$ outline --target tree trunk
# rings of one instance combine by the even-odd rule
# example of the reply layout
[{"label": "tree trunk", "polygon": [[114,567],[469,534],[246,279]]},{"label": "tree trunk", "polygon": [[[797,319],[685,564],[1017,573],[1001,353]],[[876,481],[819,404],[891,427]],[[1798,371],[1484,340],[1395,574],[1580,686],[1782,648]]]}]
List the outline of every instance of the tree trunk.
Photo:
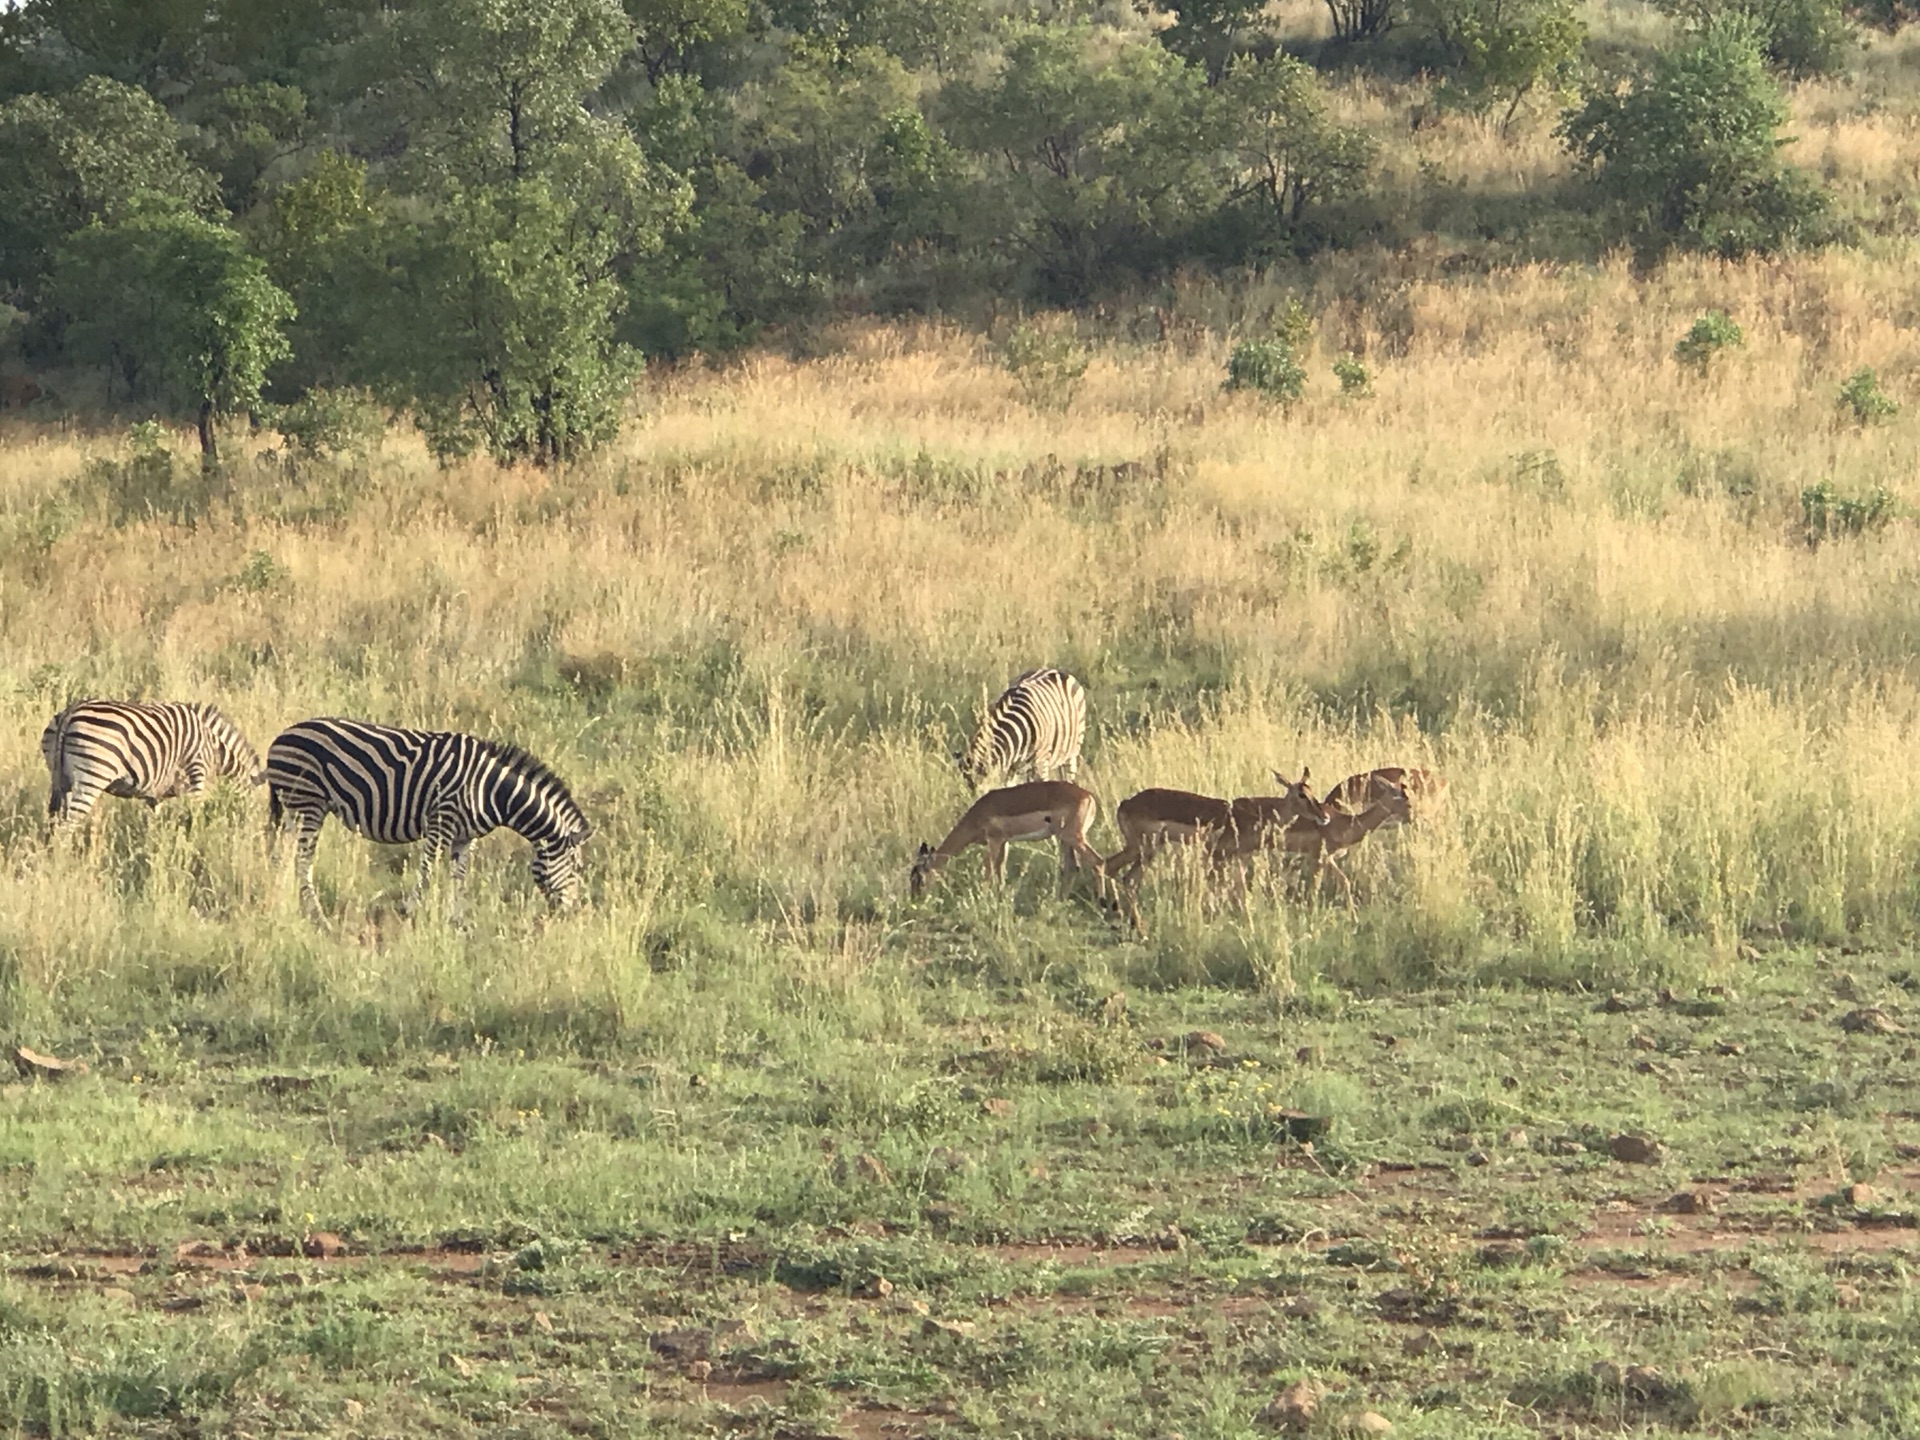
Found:
[{"label": "tree trunk", "polygon": [[198,414],[198,431],[201,445],[203,467],[210,468],[218,464],[217,439],[214,424],[214,408],[211,399],[203,399]]}]

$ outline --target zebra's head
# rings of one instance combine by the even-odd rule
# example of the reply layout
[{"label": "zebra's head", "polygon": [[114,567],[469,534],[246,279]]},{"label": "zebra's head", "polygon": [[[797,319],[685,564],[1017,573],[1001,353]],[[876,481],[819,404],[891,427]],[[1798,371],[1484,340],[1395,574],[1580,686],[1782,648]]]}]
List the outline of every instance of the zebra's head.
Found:
[{"label": "zebra's head", "polygon": [[555,909],[569,910],[579,903],[584,889],[584,870],[581,851],[588,832],[583,828],[578,834],[536,845],[532,861],[532,876],[537,887]]},{"label": "zebra's head", "polygon": [[234,723],[212,705],[204,705],[199,708],[215,752],[216,768],[220,775],[241,780],[248,784],[264,783],[266,776],[259,754]]}]

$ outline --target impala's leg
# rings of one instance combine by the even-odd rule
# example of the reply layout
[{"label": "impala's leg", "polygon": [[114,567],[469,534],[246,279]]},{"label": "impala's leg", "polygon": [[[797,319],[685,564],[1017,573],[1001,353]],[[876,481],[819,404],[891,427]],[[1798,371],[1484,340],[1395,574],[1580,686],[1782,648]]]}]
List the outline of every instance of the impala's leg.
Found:
[{"label": "impala's leg", "polygon": [[986,855],[985,868],[988,879],[997,884],[1004,882],[1004,866],[1007,844],[1003,841],[988,841],[986,845]]},{"label": "impala's leg", "polygon": [[1322,864],[1324,870],[1329,871],[1339,879],[1343,887],[1346,906],[1351,911],[1355,910],[1354,890],[1350,879],[1339,865],[1331,853],[1324,856]]}]

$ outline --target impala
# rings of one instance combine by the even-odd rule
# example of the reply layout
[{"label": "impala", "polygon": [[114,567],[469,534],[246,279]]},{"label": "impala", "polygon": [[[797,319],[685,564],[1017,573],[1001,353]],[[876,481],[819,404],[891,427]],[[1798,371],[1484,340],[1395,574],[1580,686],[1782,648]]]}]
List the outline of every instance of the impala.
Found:
[{"label": "impala", "polygon": [[1329,810],[1323,823],[1279,820],[1273,801],[1267,797],[1248,797],[1233,801],[1238,856],[1264,849],[1276,849],[1301,858],[1316,888],[1321,871],[1328,868],[1341,880],[1350,906],[1352,902],[1352,883],[1333,857],[1358,844],[1375,830],[1386,825],[1408,823],[1410,812],[1407,794],[1384,779],[1374,782],[1384,796],[1358,813]]},{"label": "impala", "polygon": [[1054,839],[1058,844],[1061,862],[1060,891],[1064,894],[1073,873],[1082,868],[1093,871],[1097,881],[1103,876],[1102,862],[1088,842],[1088,830],[1098,810],[1096,798],[1089,791],[1066,781],[1036,781],[989,791],[971,806],[937,847],[921,843],[910,874],[910,894],[918,899],[930,881],[952,859],[976,844],[986,846],[986,874],[997,881],[1003,875],[1006,846],[1012,841]]},{"label": "impala", "polygon": [[[1115,817],[1124,847],[1105,861],[1105,875],[1112,880],[1122,873],[1136,875],[1162,844],[1206,840],[1216,860],[1235,851],[1236,820],[1233,805],[1221,799],[1178,790],[1155,788],[1136,793],[1118,806]],[[1272,797],[1266,823],[1283,824],[1299,821],[1316,825],[1326,822],[1325,806],[1314,799],[1307,787],[1309,772],[1304,769],[1299,782],[1284,782],[1284,795]]]},{"label": "impala", "polygon": [[1347,777],[1326,796],[1328,807],[1352,813],[1361,812],[1374,803],[1388,799],[1394,790],[1403,791],[1410,803],[1410,816],[1415,810],[1423,814],[1440,804],[1444,799],[1448,784],[1445,778],[1432,770],[1385,767]]}]

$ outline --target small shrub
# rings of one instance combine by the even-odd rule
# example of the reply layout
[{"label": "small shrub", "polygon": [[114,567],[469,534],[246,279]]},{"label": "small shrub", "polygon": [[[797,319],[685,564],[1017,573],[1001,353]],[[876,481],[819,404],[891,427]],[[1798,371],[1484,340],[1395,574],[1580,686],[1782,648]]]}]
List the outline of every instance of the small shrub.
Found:
[{"label": "small shrub", "polygon": [[1862,367],[1851,375],[1840,387],[1838,402],[1841,408],[1850,412],[1855,424],[1863,427],[1890,419],[1899,413],[1901,405],[1882,389],[1876,372],[1871,367]]},{"label": "small shrub", "polygon": [[1048,330],[1025,321],[1013,327],[997,347],[1001,364],[1015,379],[1026,403],[1036,408],[1067,409],[1090,362],[1090,356],[1071,325]]},{"label": "small shrub", "polygon": [[1299,400],[1303,394],[1307,373],[1295,356],[1293,349],[1283,340],[1242,341],[1233,351],[1228,364],[1227,390],[1252,389],[1270,398],[1289,403]]},{"label": "small shrub", "polygon": [[1713,310],[1697,319],[1687,333],[1675,346],[1673,354],[1676,361],[1695,370],[1701,376],[1706,375],[1715,357],[1723,350],[1742,347],[1744,343],[1743,329],[1722,310]]},{"label": "small shrub", "polygon": [[269,423],[284,436],[291,451],[303,460],[363,459],[386,431],[386,414],[369,393],[362,390],[315,388],[294,402],[271,411]]},{"label": "small shrub", "polygon": [[84,489],[105,500],[110,523],[119,528],[153,518],[190,526],[203,517],[212,502],[218,482],[216,470],[180,466],[166,441],[166,432],[157,421],[147,421],[134,425],[129,435],[131,454],[126,460],[97,459],[88,463],[82,481]]},{"label": "small shrub", "polygon": [[1371,371],[1358,357],[1349,355],[1337,359],[1333,365],[1333,372],[1339,383],[1342,396],[1353,399],[1370,398],[1373,394],[1373,379]]},{"label": "small shrub", "polygon": [[1835,489],[1830,480],[1823,480],[1817,485],[1803,490],[1801,496],[1803,537],[1810,546],[1816,546],[1826,540],[1878,533],[1902,513],[1903,508],[1895,494],[1882,486],[1875,486],[1860,496],[1848,496]]}]

